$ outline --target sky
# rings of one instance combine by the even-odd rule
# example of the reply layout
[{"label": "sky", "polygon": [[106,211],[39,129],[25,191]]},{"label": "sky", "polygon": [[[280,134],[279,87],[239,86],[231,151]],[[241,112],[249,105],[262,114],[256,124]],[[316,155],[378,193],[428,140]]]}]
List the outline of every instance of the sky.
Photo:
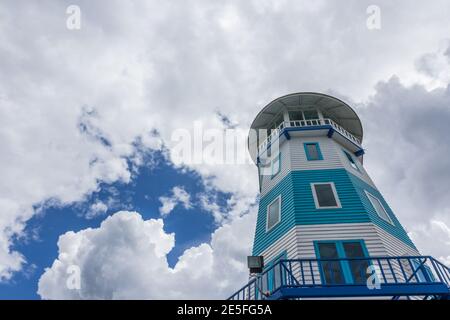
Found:
[{"label": "sky", "polygon": [[[225,298],[247,281],[246,257],[251,251],[258,200],[257,168],[249,162],[218,163],[177,158],[177,138],[188,138],[198,124],[216,133],[233,129],[245,132],[260,109],[273,99],[292,92],[313,91],[335,95],[353,106],[360,116],[364,129],[365,167],[422,254],[430,255],[450,264],[450,160],[450,30],[448,1],[289,1],[285,0],[213,1],[200,0],[178,1],[4,1],[0,2],[0,298],[49,299]],[[72,282],[74,274],[80,274],[80,283]],[[225,146],[225,154],[235,147]]]}]

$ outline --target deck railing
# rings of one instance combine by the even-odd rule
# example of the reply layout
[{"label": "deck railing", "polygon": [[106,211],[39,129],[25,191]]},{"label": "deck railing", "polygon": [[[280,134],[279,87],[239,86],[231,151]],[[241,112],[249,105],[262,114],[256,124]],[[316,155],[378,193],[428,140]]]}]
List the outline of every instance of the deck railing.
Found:
[{"label": "deck railing", "polygon": [[[399,257],[379,257],[335,259],[300,259],[280,260],[228,298],[232,300],[257,300],[270,298],[272,294],[281,288],[321,288],[325,298],[327,294],[326,288],[362,287],[375,286],[379,285],[382,288],[398,286],[443,284],[450,288],[450,268],[430,256],[403,256]],[[390,291],[395,296],[395,289]]]},{"label": "deck railing", "polygon": [[327,118],[325,119],[299,120],[287,121],[282,122],[278,127],[272,130],[270,135],[260,144],[258,148],[258,152],[260,153],[266,149],[274,139],[278,138],[282,131],[287,128],[313,127],[316,126],[331,126],[335,130],[351,141],[355,143],[359,146],[361,145],[361,141],[341,126],[334,121]]}]

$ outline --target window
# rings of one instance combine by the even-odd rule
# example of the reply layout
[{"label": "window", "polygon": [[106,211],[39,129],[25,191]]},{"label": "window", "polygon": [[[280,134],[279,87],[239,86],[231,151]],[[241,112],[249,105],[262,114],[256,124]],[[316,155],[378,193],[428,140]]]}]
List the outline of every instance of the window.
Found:
[{"label": "window", "polygon": [[338,198],[334,183],[330,182],[328,183],[313,183],[311,184],[313,191],[313,195],[315,204],[317,209],[340,208],[342,207]]},{"label": "window", "polygon": [[368,192],[366,190],[366,193],[372,205],[379,217],[388,222],[391,224],[393,224],[393,222],[389,216],[387,212],[379,199]]},{"label": "window", "polygon": [[267,231],[271,230],[274,226],[280,222],[281,216],[280,218],[281,206],[281,196],[278,196],[275,200],[270,203],[267,208],[267,220],[266,231]]},{"label": "window", "polygon": [[289,111],[289,120],[294,121],[299,121],[304,120],[303,114],[302,111]]},{"label": "window", "polygon": [[322,154],[321,153],[320,148],[318,143],[314,142],[315,143],[304,143],[304,147],[307,160],[310,161],[319,160],[323,160]]},{"label": "window", "polygon": [[285,284],[285,270],[278,264],[280,260],[287,259],[287,253],[288,252],[284,251],[281,253],[269,262],[268,262],[264,268],[265,270],[269,270],[263,275],[262,288],[263,293],[268,291],[271,292],[277,289],[282,285]]},{"label": "window", "polygon": [[340,241],[319,241],[315,242],[315,247],[316,255],[320,260],[319,264],[322,281],[326,284],[365,284],[369,275],[366,271],[370,264],[369,259],[363,259],[369,257],[363,240],[342,240]]},{"label": "window", "polygon": [[269,128],[272,130],[270,131],[277,129],[280,124],[284,121],[284,118],[283,113],[281,113],[276,116],[274,121],[271,124]]},{"label": "window", "polygon": [[267,162],[263,160],[265,159],[261,159],[258,165],[259,177],[259,188],[261,192],[262,188],[263,182],[266,176],[269,175],[270,170],[271,170],[270,166],[270,162]]},{"label": "window", "polygon": [[[321,272],[326,284],[341,284],[345,283],[342,265],[340,261],[333,260],[340,258],[338,253],[337,244],[333,242],[328,243],[317,243],[317,254],[319,259],[322,259],[320,266],[321,266]],[[330,259],[332,260],[325,260]]]},{"label": "window", "polygon": [[279,154],[272,160],[271,165],[271,170],[272,178],[276,176],[280,171],[281,167],[281,153],[277,153]]},{"label": "window", "polygon": [[354,159],[351,154],[344,150],[343,151],[350,164],[354,169],[359,171],[359,169]]},{"label": "window", "polygon": [[305,120],[310,120],[319,119],[318,113],[317,110],[307,110],[303,111],[303,112]]},{"label": "window", "polygon": [[[354,283],[366,283],[367,277],[368,277],[367,270],[369,266],[368,260],[349,260],[347,261],[350,271],[351,277]],[[347,241],[342,243],[343,250],[345,257],[350,259],[355,258],[362,258],[366,257],[365,249],[362,242],[356,241]]]}]

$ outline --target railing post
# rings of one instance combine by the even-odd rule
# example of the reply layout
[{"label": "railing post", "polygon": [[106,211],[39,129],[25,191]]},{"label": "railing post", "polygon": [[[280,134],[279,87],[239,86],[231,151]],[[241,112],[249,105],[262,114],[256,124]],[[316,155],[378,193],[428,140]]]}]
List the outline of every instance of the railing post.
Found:
[{"label": "railing post", "polygon": [[315,281],[313,271],[312,265],[312,261],[310,260],[309,259],[309,264],[311,275],[313,285],[315,285]]},{"label": "railing post", "polygon": [[411,258],[408,258],[407,260],[411,269],[412,274],[411,275],[408,279],[407,283],[408,282],[414,277],[415,278],[417,283],[420,283],[420,280],[417,275],[417,271],[418,271],[420,267],[420,263],[419,266],[418,265],[417,269],[414,269],[413,263],[411,262]]},{"label": "railing post", "polygon": [[407,277],[404,269],[403,266],[402,262],[400,258],[397,258],[397,260],[398,262],[403,275],[404,280],[405,282],[407,281]]},{"label": "railing post", "polygon": [[399,283],[398,282],[396,275],[394,271],[391,263],[390,258],[387,258],[387,261],[391,272],[394,279],[395,283]]},{"label": "railing post", "polygon": [[383,277],[384,283],[387,283],[386,277],[384,272],[382,264],[380,263],[380,259],[378,259],[380,258],[376,259],[381,272]]},{"label": "railing post", "polygon": [[305,285],[305,279],[303,267],[303,262],[304,261],[300,260],[300,270],[301,274],[302,284]]},{"label": "railing post", "polygon": [[295,283],[293,278],[294,276],[294,274],[292,264],[290,259],[289,261],[289,267],[288,265],[289,270],[288,275],[289,273],[289,285],[293,285]]},{"label": "railing post", "polygon": [[441,273],[435,261],[433,260],[435,259],[431,259],[431,262],[435,271],[439,278],[440,282],[444,282],[444,279],[443,281]]},{"label": "railing post", "polygon": [[283,270],[284,262],[285,261],[281,260],[279,268],[280,278],[280,282],[278,288],[275,289],[277,289],[282,286],[284,281],[283,280]]}]

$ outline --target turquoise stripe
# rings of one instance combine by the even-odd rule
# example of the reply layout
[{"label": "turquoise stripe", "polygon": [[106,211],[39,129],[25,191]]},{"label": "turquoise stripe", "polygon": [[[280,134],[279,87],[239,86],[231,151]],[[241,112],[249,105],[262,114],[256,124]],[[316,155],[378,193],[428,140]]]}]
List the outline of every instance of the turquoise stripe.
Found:
[{"label": "turquoise stripe", "polygon": [[[307,170],[293,171],[285,177],[264,196],[260,200],[258,216],[254,240],[253,255],[258,255],[288,232],[296,225],[333,224],[346,223],[357,223],[372,222],[413,248],[416,248],[378,190],[375,189],[345,169],[326,169],[324,170]],[[335,209],[316,209],[310,184],[314,182],[334,182],[342,207]],[[266,206],[281,194],[281,222],[268,232],[266,232]],[[394,222],[395,227],[379,217],[374,210],[364,191],[365,189],[380,199]]]},{"label": "turquoise stripe", "polygon": [[[270,192],[260,199],[258,216],[257,220],[253,252],[257,255],[289,231],[295,224],[295,216],[293,190],[292,179],[290,173],[280,181]],[[274,226],[270,231],[266,233],[266,214],[267,207],[274,199],[280,195],[281,193],[281,222]]]},{"label": "turquoise stripe", "polygon": [[[407,233],[382,195],[379,191],[368,184],[356,176],[350,173],[348,173],[351,180],[356,189],[365,208],[365,210],[371,218],[372,222],[383,229],[399,239],[408,245],[417,250],[417,249],[407,234]],[[365,192],[365,190],[375,196],[381,201],[383,206],[387,212],[394,224],[393,225],[383,219],[379,217],[372,205]]]}]

